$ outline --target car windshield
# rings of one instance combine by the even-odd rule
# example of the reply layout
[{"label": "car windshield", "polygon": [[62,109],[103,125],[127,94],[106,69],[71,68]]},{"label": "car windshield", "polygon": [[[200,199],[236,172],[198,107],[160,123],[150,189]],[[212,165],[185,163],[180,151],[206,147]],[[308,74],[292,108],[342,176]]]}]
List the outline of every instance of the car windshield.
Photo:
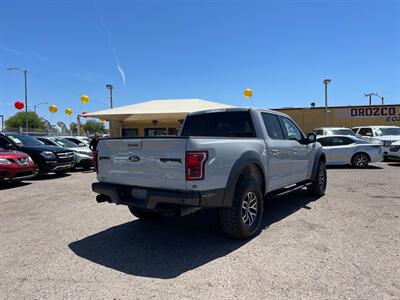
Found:
[{"label": "car windshield", "polygon": [[377,135],[379,136],[396,135],[400,135],[400,127],[380,127],[376,132]]},{"label": "car windshield", "polygon": [[327,135],[347,135],[356,136],[354,132],[350,129],[330,129],[327,131]]},{"label": "car windshield", "polygon": [[64,147],[76,147],[78,146],[74,143],[64,138],[52,137],[53,138],[48,138],[58,144],[59,146]]},{"label": "car windshield", "polygon": [[14,135],[12,134],[6,136],[11,139],[14,143],[20,146],[41,146],[45,144],[33,137],[27,135],[17,134]]}]

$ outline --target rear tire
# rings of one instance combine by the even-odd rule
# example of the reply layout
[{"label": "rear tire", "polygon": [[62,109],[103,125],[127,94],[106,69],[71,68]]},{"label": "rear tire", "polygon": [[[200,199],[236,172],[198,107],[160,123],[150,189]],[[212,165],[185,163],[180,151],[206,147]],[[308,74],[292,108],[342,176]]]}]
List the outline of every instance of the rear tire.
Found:
[{"label": "rear tire", "polygon": [[136,217],[140,219],[156,219],[161,217],[162,213],[152,210],[148,210],[137,208],[130,206],[128,206],[130,212]]},{"label": "rear tire", "polygon": [[320,160],[317,167],[317,171],[314,179],[312,182],[312,184],[307,187],[308,192],[312,195],[317,196],[322,196],[325,194],[327,183],[327,176],[326,165],[324,161]]},{"label": "rear tire", "polygon": [[359,168],[365,168],[368,166],[369,162],[369,157],[364,153],[356,153],[352,158],[351,162],[354,167]]},{"label": "rear tire", "polygon": [[263,197],[260,185],[257,182],[252,176],[246,176],[241,178],[237,184],[233,198],[232,205],[230,208],[221,208],[219,213],[220,225],[224,233],[228,236],[235,239],[248,239],[255,235],[259,231],[263,213]]}]

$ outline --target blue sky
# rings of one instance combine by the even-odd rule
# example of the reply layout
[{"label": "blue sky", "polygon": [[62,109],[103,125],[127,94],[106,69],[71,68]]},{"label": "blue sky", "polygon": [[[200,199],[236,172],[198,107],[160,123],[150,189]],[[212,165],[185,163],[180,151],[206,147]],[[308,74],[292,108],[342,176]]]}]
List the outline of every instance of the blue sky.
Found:
[{"label": "blue sky", "polygon": [[[67,117],[63,111],[69,106],[75,111],[93,111],[108,108],[106,83],[113,83],[115,105],[119,106],[151,99],[186,98],[200,98],[243,106],[251,104],[243,96],[243,89],[253,88],[253,99],[256,106],[268,108],[295,106],[308,106],[311,101],[323,105],[323,78],[332,78],[329,92],[331,105],[366,104],[365,92],[371,91],[381,93],[389,103],[400,103],[400,1],[295,1],[181,0],[85,1],[47,0],[27,1],[15,0],[0,2],[0,113],[9,116],[17,112],[13,107],[14,100],[23,99],[23,73],[5,71],[5,67],[18,67],[29,70],[29,102],[35,104],[45,101],[58,106],[60,112],[50,115],[46,105],[38,107],[38,113],[54,122],[60,120],[67,122],[73,121],[73,117]],[[82,108],[78,98],[84,94],[90,95],[91,102]]]}]

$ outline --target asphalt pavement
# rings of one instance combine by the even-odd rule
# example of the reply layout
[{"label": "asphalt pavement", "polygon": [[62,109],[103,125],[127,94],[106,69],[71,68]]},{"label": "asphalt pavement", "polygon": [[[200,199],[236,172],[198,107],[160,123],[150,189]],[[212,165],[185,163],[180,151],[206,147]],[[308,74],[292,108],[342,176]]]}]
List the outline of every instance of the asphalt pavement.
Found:
[{"label": "asphalt pavement", "polygon": [[361,171],[349,167],[329,168],[328,173],[328,187],[326,195],[318,199],[310,197],[304,189],[267,202],[262,225],[263,230],[257,237],[247,241],[235,241],[225,238],[219,229],[215,211],[203,211],[184,217],[167,217],[157,221],[148,222],[135,219],[126,207],[107,203],[97,204],[90,185],[95,179],[94,172],[76,172],[63,176],[49,176],[17,185],[0,187],[0,299],[129,299],[150,298],[173,299],[230,299],[234,298],[261,299],[400,299],[400,163],[379,163]]}]

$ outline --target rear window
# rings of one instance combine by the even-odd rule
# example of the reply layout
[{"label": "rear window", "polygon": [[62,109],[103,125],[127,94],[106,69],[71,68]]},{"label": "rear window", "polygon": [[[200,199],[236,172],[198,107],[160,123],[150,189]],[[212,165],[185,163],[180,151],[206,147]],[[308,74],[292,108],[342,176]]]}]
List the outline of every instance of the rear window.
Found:
[{"label": "rear window", "polygon": [[187,116],[182,132],[181,136],[197,136],[220,137],[237,137],[252,138],[256,137],[254,126],[249,111],[239,111],[235,112],[227,112],[209,113]]}]

